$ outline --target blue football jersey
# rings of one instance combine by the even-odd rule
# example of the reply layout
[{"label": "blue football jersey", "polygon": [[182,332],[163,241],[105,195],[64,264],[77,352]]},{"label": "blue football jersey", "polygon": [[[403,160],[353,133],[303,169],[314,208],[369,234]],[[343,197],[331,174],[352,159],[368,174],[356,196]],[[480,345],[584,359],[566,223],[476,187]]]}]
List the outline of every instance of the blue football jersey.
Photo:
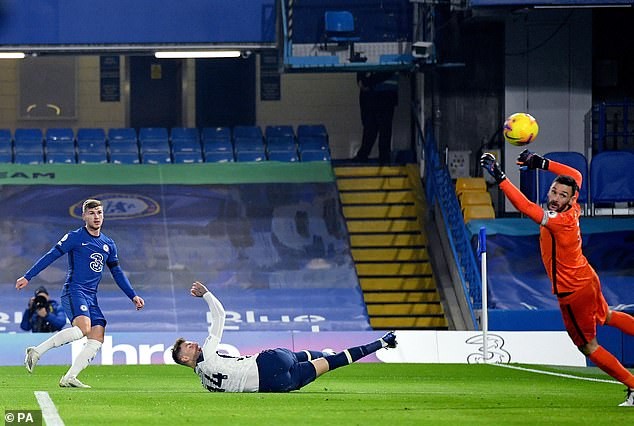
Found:
[{"label": "blue football jersey", "polygon": [[91,235],[84,226],[64,235],[59,242],[30,269],[24,276],[30,280],[54,261],[63,255],[68,253],[68,270],[64,290],[79,290],[88,295],[95,295],[101,279],[104,265],[110,269],[119,287],[132,299],[136,294],[119,266],[116,246],[113,240],[103,233],[96,237]]}]

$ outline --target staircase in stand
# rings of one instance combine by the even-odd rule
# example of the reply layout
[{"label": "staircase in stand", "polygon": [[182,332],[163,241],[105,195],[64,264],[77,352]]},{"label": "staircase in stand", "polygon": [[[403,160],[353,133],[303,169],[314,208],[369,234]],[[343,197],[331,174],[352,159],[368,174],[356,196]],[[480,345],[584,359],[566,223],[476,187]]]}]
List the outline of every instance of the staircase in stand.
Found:
[{"label": "staircase in stand", "polygon": [[425,206],[423,200],[420,179],[415,165],[402,166],[342,166],[334,167],[341,202],[348,229],[352,254],[367,308],[371,326],[375,329],[447,329],[448,325],[440,299],[428,257],[423,219]]}]

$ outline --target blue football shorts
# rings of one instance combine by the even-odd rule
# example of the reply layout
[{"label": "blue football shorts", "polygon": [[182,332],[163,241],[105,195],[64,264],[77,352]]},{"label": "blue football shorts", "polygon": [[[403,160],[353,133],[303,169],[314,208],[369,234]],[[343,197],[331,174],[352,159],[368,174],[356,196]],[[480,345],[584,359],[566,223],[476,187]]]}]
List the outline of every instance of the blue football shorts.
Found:
[{"label": "blue football shorts", "polygon": [[308,361],[300,362],[292,351],[283,348],[264,350],[258,356],[256,360],[259,376],[259,392],[288,392],[299,389],[315,380],[316,376],[316,371],[312,363]]},{"label": "blue football shorts", "polygon": [[92,327],[98,325],[105,327],[107,322],[102,312],[97,303],[96,295],[91,296],[79,291],[71,291],[62,293],[61,300],[63,308],[71,324],[77,316],[86,316],[90,318]]}]

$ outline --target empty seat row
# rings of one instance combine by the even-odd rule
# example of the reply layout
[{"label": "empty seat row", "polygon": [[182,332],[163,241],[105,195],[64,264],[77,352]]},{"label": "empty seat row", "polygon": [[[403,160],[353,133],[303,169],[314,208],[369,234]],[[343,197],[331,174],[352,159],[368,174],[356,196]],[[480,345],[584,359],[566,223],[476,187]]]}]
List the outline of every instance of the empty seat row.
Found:
[{"label": "empty seat row", "polygon": [[9,130],[0,128],[0,162],[33,163],[106,163],[181,163],[209,161],[259,161],[263,160],[286,161],[301,161],[330,160],[330,155],[326,130],[323,125],[298,125],[298,134],[304,135],[296,139],[291,126],[267,126],[264,138],[258,126],[237,126],[232,129],[226,127],[204,128],[200,133],[197,128],[173,128],[169,131],[165,128],[141,128],[138,133],[132,128],[112,128],[106,133],[102,128],[79,128],[76,137],[71,128],[48,129],[44,135],[40,129],[16,129],[13,141]]}]

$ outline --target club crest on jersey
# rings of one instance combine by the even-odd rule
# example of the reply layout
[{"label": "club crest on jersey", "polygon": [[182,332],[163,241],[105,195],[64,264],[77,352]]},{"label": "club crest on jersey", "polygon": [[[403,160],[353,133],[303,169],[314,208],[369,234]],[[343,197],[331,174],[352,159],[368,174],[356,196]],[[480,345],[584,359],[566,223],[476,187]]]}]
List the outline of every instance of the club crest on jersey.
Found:
[{"label": "club crest on jersey", "polygon": [[88,307],[87,306],[82,304],[81,306],[80,304],[80,309],[83,313],[84,312],[88,311]]},{"label": "club crest on jersey", "polygon": [[[100,200],[103,205],[104,216],[108,220],[131,219],[155,215],[160,212],[160,207],[158,202],[151,198],[140,194],[114,193],[104,193],[102,194],[95,194],[88,197]],[[81,219],[82,217],[82,200],[69,207],[70,216]]]},{"label": "club crest on jersey", "polygon": [[103,248],[103,250],[107,253],[109,253],[109,246],[106,244],[104,244],[102,248]]},{"label": "club crest on jersey", "polygon": [[548,211],[548,214],[549,218],[555,218],[558,214],[558,212],[554,211]]}]

